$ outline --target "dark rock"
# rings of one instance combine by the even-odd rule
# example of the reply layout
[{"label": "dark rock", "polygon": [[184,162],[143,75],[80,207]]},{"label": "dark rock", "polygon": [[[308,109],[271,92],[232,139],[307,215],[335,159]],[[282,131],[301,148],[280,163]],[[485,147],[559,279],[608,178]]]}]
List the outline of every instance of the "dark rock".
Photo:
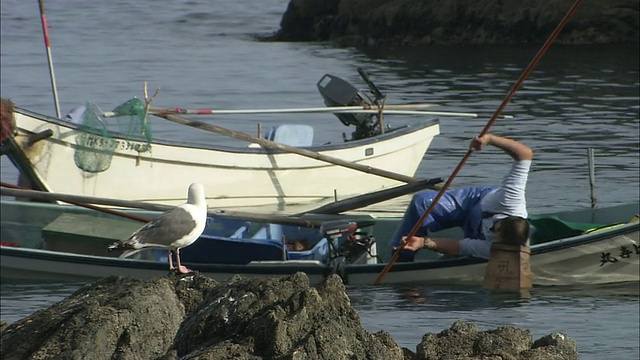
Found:
[{"label": "dark rock", "polygon": [[0,359],[52,359],[65,358],[174,360],[179,359],[400,359],[577,359],[575,342],[562,334],[551,334],[532,343],[529,331],[508,326],[486,331],[478,331],[473,323],[457,322],[439,334],[426,334],[414,353],[409,349],[401,348],[387,332],[372,333],[362,328],[358,314],[351,306],[341,279],[335,274],[316,287],[310,286],[308,277],[301,273],[286,277],[262,279],[233,278],[223,283],[218,283],[197,273],[186,276],[175,274],[146,281],[131,278],[111,277],[86,286],[61,302],[10,325],[3,325],[0,332]]},{"label": "dark rock", "polygon": [[[285,41],[333,41],[341,45],[358,46],[410,46],[434,44],[515,44],[542,43],[551,34],[574,3],[569,0],[548,1],[536,0],[523,2],[496,0],[343,0],[339,1],[305,0],[291,0],[280,24],[280,28],[270,40]],[[640,34],[640,10],[638,0],[614,0],[608,1],[584,0],[556,40],[557,43],[580,44],[639,43]]]},{"label": "dark rock", "polygon": [[418,346],[415,359],[425,360],[440,359],[490,359],[505,360],[536,359],[540,360],[563,359],[568,360],[577,359],[577,348],[575,342],[567,336],[562,334],[550,334],[534,342],[529,331],[510,326],[503,326],[494,330],[478,331],[474,324],[458,321],[453,324],[451,328],[443,331],[438,334],[426,334]]},{"label": "dark rock", "polygon": [[330,34],[335,15],[338,9],[339,0],[291,0],[280,24],[282,29],[277,38],[280,41],[304,41],[325,40],[329,39]]},{"label": "dark rock", "polygon": [[14,105],[12,101],[0,98],[0,142],[4,142],[8,137],[12,135],[15,130],[16,126],[13,107]]},{"label": "dark rock", "polygon": [[[245,359],[260,358],[335,358],[373,359],[379,356],[388,359],[402,359],[401,350],[387,333],[372,334],[361,327],[358,315],[350,305],[343,283],[337,276],[331,277],[317,288],[310,287],[307,276],[300,273],[289,277],[275,278],[265,280],[236,278],[212,291],[199,309],[186,319],[175,341],[178,356],[196,353],[209,358],[241,358]],[[230,353],[233,357],[223,357]]]},{"label": "dark rock", "polygon": [[[175,276],[169,276],[146,281],[131,278],[111,277],[103,279],[80,289],[63,301],[17,322],[2,330],[0,356],[4,359],[50,359],[55,358],[134,359],[152,359],[166,354],[185,315],[185,305],[180,300],[186,301],[188,307],[199,297],[196,293],[206,290],[206,286],[215,283],[211,279],[201,276],[186,278]],[[189,290],[189,284],[196,284],[193,288]]]},{"label": "dark rock", "polygon": [[564,334],[554,333],[545,336],[534,342],[532,348],[522,353],[522,359],[538,359],[577,360],[578,358],[578,354],[577,345],[575,341]]}]

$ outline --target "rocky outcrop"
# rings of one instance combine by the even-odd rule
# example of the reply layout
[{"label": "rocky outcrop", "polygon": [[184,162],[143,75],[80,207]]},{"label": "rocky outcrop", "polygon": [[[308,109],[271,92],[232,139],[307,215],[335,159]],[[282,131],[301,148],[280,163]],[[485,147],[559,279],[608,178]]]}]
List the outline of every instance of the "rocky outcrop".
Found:
[{"label": "rocky outcrop", "polygon": [[0,99],[0,142],[3,142],[14,132],[16,125],[13,113],[13,104],[10,100]]},{"label": "rocky outcrop", "polygon": [[483,359],[487,357],[494,359],[561,359],[565,360],[578,359],[576,342],[562,334],[557,333],[548,335],[532,343],[532,337],[529,331],[510,326],[500,327],[494,330],[478,331],[473,323],[455,322],[450,329],[445,330],[438,334],[426,334],[417,348],[416,359]]},{"label": "rocky outcrop", "polygon": [[398,346],[389,334],[383,331],[372,333],[362,328],[357,312],[352,308],[341,279],[333,275],[316,287],[310,286],[306,275],[299,273],[288,277],[264,279],[249,279],[235,277],[221,284],[198,274],[183,276],[174,274],[148,281],[116,277],[106,278],[82,288],[61,302],[10,325],[2,327],[0,358],[5,359],[55,359],[62,358],[125,359],[396,359],[577,359],[576,342],[562,334],[551,334],[533,342],[529,331],[509,326],[487,331],[478,331],[472,323],[457,322],[450,328],[438,334],[426,334],[414,352]]},{"label": "rocky outcrop", "polygon": [[[282,18],[279,31],[269,40],[284,41],[333,41],[342,45],[363,46],[409,46],[435,44],[523,44],[544,42],[574,3],[570,0],[549,1],[545,0],[517,1],[487,0],[291,0]],[[555,43],[582,44],[639,43],[640,34],[640,3],[636,0],[583,0],[557,39]]]}]

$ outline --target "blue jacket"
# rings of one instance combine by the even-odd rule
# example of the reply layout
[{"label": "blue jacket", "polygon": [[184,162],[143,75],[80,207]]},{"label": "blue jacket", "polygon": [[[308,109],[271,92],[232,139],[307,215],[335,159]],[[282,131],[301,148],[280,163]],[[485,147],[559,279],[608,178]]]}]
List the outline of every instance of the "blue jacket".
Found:
[{"label": "blue jacket", "polygon": [[[480,204],[483,197],[491,191],[498,189],[498,186],[486,186],[484,187],[473,187],[451,190],[447,190],[439,200],[416,234],[418,236],[426,236],[428,232],[432,232],[455,227],[461,227],[466,238],[484,239],[480,227],[483,216]],[[390,242],[390,246],[398,246],[402,237],[407,235],[428,209],[438,193],[437,191],[423,191],[414,196],[406,211],[402,220]]]}]

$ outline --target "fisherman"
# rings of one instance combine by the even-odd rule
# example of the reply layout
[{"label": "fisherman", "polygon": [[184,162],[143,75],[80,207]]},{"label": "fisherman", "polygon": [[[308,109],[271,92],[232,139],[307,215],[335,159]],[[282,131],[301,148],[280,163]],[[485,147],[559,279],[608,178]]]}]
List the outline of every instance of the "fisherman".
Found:
[{"label": "fisherman", "polygon": [[[413,237],[407,238],[412,229],[428,209],[438,192],[426,191],[416,194],[406,210],[402,221],[391,240],[390,245],[396,248],[401,244],[405,244],[399,255],[398,261],[413,261],[416,251],[425,248],[441,253],[446,256],[468,256],[489,259],[491,244],[495,241],[507,242],[513,244],[528,245],[530,230],[525,198],[525,188],[534,152],[528,147],[517,141],[493,134],[486,134],[481,137],[474,137],[469,146],[474,150],[480,150],[489,144],[502,150],[514,159],[511,169],[499,186],[471,187],[453,190],[446,190]],[[464,238],[460,240],[448,238],[429,238],[429,233],[460,226],[464,233]]]}]

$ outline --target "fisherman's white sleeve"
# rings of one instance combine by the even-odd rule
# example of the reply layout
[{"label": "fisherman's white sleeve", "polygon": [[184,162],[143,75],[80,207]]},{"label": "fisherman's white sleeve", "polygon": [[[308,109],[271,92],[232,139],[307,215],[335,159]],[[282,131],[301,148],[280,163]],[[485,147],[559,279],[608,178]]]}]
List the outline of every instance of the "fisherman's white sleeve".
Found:
[{"label": "fisherman's white sleeve", "polygon": [[514,162],[509,173],[503,180],[499,189],[486,195],[481,201],[482,213],[491,214],[487,217],[482,219],[481,230],[486,239],[474,239],[466,238],[460,241],[460,255],[477,257],[485,259],[489,257],[492,242],[495,241],[495,236],[490,229],[495,221],[506,216],[518,216],[524,218],[528,218],[525,196],[525,189],[531,164],[531,160],[523,160]]},{"label": "fisherman's white sleeve", "polygon": [[531,160],[522,160],[514,162],[510,171],[503,180],[499,190],[491,196],[487,196],[482,202],[482,210],[487,213],[500,214],[512,216],[519,216],[525,218],[529,216],[526,208],[525,189],[531,164]]}]

